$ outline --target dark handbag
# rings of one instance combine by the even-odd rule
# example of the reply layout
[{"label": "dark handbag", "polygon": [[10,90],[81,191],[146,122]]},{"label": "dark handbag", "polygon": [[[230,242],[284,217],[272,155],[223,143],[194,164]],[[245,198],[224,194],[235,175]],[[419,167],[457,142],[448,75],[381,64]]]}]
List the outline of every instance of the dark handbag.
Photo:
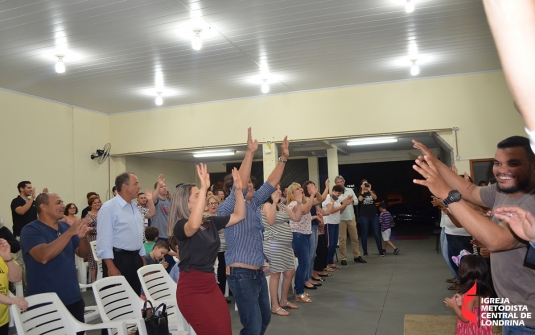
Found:
[{"label": "dark handbag", "polygon": [[[143,306],[142,315],[144,320],[148,335],[169,335],[168,321],[165,303],[162,303],[154,309],[151,301],[146,300]],[[151,308],[147,308],[147,304],[149,304]]]}]

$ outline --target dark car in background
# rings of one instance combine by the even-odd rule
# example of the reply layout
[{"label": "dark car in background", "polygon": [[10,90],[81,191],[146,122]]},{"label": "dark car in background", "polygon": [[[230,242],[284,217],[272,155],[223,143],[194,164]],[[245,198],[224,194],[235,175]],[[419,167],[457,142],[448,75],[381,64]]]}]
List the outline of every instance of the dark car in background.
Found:
[{"label": "dark car in background", "polygon": [[412,203],[398,203],[387,207],[387,209],[391,214],[396,224],[410,223],[427,225],[432,226],[438,226],[440,223],[440,210],[432,206],[429,200],[424,202]]}]

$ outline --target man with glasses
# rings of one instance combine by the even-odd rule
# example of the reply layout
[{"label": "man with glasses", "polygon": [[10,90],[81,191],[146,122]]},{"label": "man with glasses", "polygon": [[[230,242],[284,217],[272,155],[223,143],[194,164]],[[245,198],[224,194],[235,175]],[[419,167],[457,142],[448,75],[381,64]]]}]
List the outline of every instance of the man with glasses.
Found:
[{"label": "man with glasses", "polygon": [[[360,256],[360,247],[358,237],[356,222],[353,206],[348,206],[341,214],[340,218],[339,235],[339,245],[341,257],[341,265],[347,265],[347,256],[346,245],[347,235],[349,232],[354,261],[358,263],[368,263]],[[358,198],[352,189],[345,187],[345,180],[342,175],[335,176],[335,184],[344,187],[344,193],[338,198],[341,203],[351,195],[353,199],[353,205],[358,205]]]}]

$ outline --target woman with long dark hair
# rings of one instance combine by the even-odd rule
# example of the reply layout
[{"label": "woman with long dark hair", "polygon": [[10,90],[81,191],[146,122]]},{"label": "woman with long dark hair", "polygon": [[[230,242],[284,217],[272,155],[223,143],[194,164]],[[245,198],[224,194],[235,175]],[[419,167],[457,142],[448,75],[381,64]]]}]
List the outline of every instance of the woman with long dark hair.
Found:
[{"label": "woman with long dark hair", "polygon": [[206,165],[201,163],[197,168],[197,172],[201,185],[200,189],[192,184],[179,184],[172,196],[168,224],[168,234],[175,236],[179,250],[180,260],[180,274],[176,294],[178,307],[185,318],[198,335],[231,335],[232,333],[229,311],[224,297],[215,280],[213,268],[220,244],[218,231],[233,225],[245,219],[245,207],[242,189],[242,183],[237,168],[233,169],[232,174],[234,182],[236,201],[233,214],[224,216],[203,216],[207,191],[210,185],[210,179]]}]

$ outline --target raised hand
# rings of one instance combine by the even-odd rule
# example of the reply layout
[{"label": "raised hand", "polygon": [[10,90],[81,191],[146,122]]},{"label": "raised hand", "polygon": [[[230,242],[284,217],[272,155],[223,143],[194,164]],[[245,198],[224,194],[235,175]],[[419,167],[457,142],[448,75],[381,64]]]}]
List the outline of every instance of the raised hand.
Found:
[{"label": "raised hand", "polygon": [[330,183],[329,179],[326,179],[325,184],[326,189],[329,191],[330,191]]},{"label": "raised hand", "polygon": [[310,197],[314,197],[314,196],[318,191],[317,187],[314,184],[310,183],[307,186],[307,190],[310,195]]},{"label": "raised hand", "polygon": [[49,193],[49,192],[48,188],[45,187],[42,192],[43,193]]},{"label": "raised hand", "polygon": [[522,239],[527,240],[525,241],[535,242],[535,219],[531,213],[522,209],[518,207],[502,207],[494,210],[494,216],[503,221],[507,222],[515,234]]},{"label": "raised hand", "polygon": [[157,189],[158,189],[165,183],[165,179],[163,174],[159,174],[157,182],[158,182],[158,184]]},{"label": "raised hand", "polygon": [[[298,204],[301,203],[302,203],[304,195],[302,190],[297,190],[295,193],[295,198]],[[311,198],[313,198],[313,194],[311,193],[310,192]],[[314,191],[314,195],[317,191],[317,188],[315,193]]]},{"label": "raised hand", "polygon": [[282,194],[280,190],[276,189],[271,195],[271,199],[273,200],[273,204],[276,205],[280,201],[281,197]]},{"label": "raised hand", "polygon": [[198,165],[196,165],[197,172],[201,185],[200,189],[204,190],[205,195],[206,194],[206,190],[210,187],[210,178],[209,173],[208,173],[206,164],[201,163]]},{"label": "raised hand", "polygon": [[413,169],[422,175],[426,180],[421,180],[415,179],[412,181],[416,184],[424,186],[429,188],[430,192],[439,198],[444,199],[448,196],[448,194],[451,189],[445,182],[438,172],[437,169],[432,160],[427,160],[428,156],[425,155],[423,160],[417,159],[415,161],[416,165],[413,165]]},{"label": "raised hand", "polygon": [[423,161],[425,158],[425,161],[434,163],[435,165],[438,160],[436,157],[425,145],[418,141],[412,139],[413,145],[414,143],[413,147],[421,151],[422,155],[418,157],[418,160]]},{"label": "raised hand", "polygon": [[281,148],[281,159],[286,160],[289,156],[289,142],[287,138],[287,136],[286,135],[282,143]]},{"label": "raised hand", "polygon": [[258,142],[255,138],[255,140],[252,139],[252,135],[251,128],[250,126],[248,129],[247,147],[247,151],[252,152],[256,152],[258,148]]},{"label": "raised hand", "polygon": [[232,171],[233,180],[235,191],[240,191],[243,189],[243,185],[239,172],[239,171],[235,166]]},{"label": "raised hand", "polygon": [[434,208],[435,207],[439,207],[437,208],[442,209],[444,206],[442,201],[443,200],[431,195],[432,200],[431,202]]},{"label": "raised hand", "polygon": [[147,200],[150,201],[152,201],[153,197],[152,191],[151,190],[147,188],[144,192]]},{"label": "raised hand", "polygon": [[9,244],[5,239],[1,238],[0,239],[0,258],[1,256],[4,260],[8,260],[12,258],[11,255],[11,248]]},{"label": "raised hand", "polygon": [[81,240],[82,239],[85,238],[90,231],[94,230],[94,228],[88,227],[88,224],[90,219],[87,215],[85,218],[76,220],[72,225],[70,229],[73,229],[75,234],[77,234]]}]

